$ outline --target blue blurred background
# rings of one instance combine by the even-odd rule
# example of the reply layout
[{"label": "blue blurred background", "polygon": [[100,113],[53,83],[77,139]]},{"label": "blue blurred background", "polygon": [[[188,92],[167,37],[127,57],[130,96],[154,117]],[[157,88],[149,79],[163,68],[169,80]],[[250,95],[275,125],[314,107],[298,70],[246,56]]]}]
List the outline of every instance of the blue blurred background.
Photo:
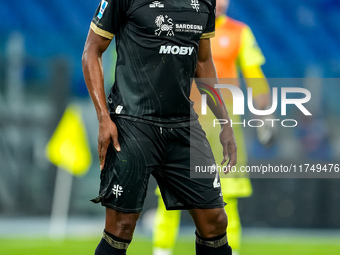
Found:
[{"label": "blue blurred background", "polygon": [[[76,102],[81,106],[94,160],[90,170],[84,177],[74,179],[70,207],[70,215],[74,217],[87,217],[94,218],[103,216],[103,209],[87,202],[97,194],[99,179],[98,161],[96,155],[97,124],[94,110],[86,89],[81,70],[81,55],[91,19],[99,1],[90,0],[54,1],[34,0],[18,1],[0,0],[0,209],[0,218],[4,220],[15,217],[46,217],[50,216],[56,172],[56,167],[50,164],[45,157],[45,147],[69,102]],[[340,78],[340,2],[336,0],[232,0],[227,15],[246,23],[251,27],[267,60],[263,68],[265,76],[276,78]],[[253,179],[254,195],[250,198],[240,200],[241,217],[245,227],[315,228],[332,229],[340,228],[340,179]],[[340,87],[336,79],[331,82],[318,84],[318,103],[313,107],[319,109],[312,123],[306,123],[286,136],[279,135],[277,144],[271,149],[264,148],[257,142],[252,131],[248,135],[249,162],[264,162],[299,160],[304,163],[319,159],[323,162],[340,163],[340,148],[339,125],[340,105],[338,101]],[[145,206],[144,215],[156,206],[153,191],[156,182],[151,181]],[[107,74],[112,72],[113,48],[104,57],[104,67]],[[112,75],[106,75],[105,82],[108,88],[112,82]],[[184,216],[182,225],[191,224],[188,216]]]}]

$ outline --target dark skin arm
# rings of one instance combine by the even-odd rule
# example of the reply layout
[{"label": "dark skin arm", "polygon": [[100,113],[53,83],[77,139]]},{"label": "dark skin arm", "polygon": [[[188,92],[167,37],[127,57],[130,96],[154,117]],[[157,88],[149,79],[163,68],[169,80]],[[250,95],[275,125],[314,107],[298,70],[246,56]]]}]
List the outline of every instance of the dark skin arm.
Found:
[{"label": "dark skin arm", "polygon": [[[211,85],[218,84],[218,81],[215,66],[212,57],[211,52],[210,39],[201,39],[199,47],[198,60],[195,76],[197,78],[211,78],[216,80]],[[221,125],[220,140],[223,147],[223,159],[221,163],[222,165],[229,159],[228,167],[229,166],[231,167],[236,165],[237,161],[237,148],[235,139],[232,127],[226,125]],[[207,97],[207,102],[209,107],[215,115],[217,119],[223,119],[228,120],[228,123],[230,123],[230,119],[225,105],[221,94],[220,89],[215,89],[222,100],[222,105],[220,104],[215,105],[212,98]]]},{"label": "dark skin arm", "polygon": [[118,140],[118,134],[116,125],[111,119],[107,108],[106,99],[104,88],[104,79],[102,63],[102,55],[108,47],[111,41],[111,40],[98,35],[90,29],[87,37],[82,58],[82,64],[83,72],[86,84],[88,90],[96,110],[99,125],[98,142],[98,153],[100,161],[100,169],[102,170],[104,166],[107,149],[112,140],[113,145],[117,151],[120,151],[120,146]]}]

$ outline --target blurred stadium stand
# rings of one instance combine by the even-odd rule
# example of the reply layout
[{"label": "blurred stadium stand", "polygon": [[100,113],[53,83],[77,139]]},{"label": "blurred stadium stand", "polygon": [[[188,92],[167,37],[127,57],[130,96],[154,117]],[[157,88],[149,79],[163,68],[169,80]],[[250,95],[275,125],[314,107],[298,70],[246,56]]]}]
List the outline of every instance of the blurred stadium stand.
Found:
[{"label": "blurred stadium stand", "polygon": [[[96,125],[95,114],[89,100],[81,70],[81,55],[91,19],[99,1],[88,0],[58,1],[33,0],[19,1],[0,0],[0,84],[0,216],[21,216],[48,215],[50,211],[55,173],[55,168],[48,163],[44,157],[44,147],[67,104],[71,99],[80,101],[85,112],[84,117],[89,134],[93,155],[96,155]],[[340,2],[336,0],[236,0],[231,2],[229,15],[250,25],[265,56],[267,61],[263,68],[267,77],[287,78],[318,77],[323,78],[340,76]],[[295,179],[254,179],[254,196],[239,202],[244,226],[323,228],[340,228],[340,179],[315,179],[311,180]],[[23,69],[19,73],[24,83],[22,108],[19,114],[7,108],[10,103],[6,95],[8,88],[8,68],[9,56],[7,50],[9,41],[14,32],[22,36],[24,43]],[[102,209],[86,202],[96,194],[98,187],[98,162],[94,161],[92,169],[85,177],[75,180],[72,194],[71,215],[101,215]],[[339,124],[340,107],[338,103],[339,85],[335,83],[323,88],[323,111],[317,118]],[[278,155],[277,147],[270,150],[261,147],[253,140],[249,145],[250,162],[262,159],[266,163],[266,155]],[[339,145],[330,145],[329,140],[335,140],[330,130],[325,130],[325,141],[318,151],[339,151]],[[321,159],[340,162],[339,156],[329,153]],[[307,132],[303,128],[294,135],[294,140],[303,139]],[[149,209],[155,206],[155,200],[148,198],[144,209]],[[307,161],[316,155],[304,153],[300,159]],[[152,197],[155,183],[151,181],[149,197]],[[319,125],[316,131],[326,129]],[[283,152],[289,155],[289,148]]]}]

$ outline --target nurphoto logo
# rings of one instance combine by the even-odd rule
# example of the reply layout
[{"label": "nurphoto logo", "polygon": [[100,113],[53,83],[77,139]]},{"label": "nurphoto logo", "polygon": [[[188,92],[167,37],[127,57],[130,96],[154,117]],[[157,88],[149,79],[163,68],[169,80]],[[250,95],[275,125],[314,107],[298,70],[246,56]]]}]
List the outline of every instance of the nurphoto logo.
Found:
[{"label": "nurphoto logo", "polygon": [[[202,82],[196,82],[202,93],[201,108],[201,115],[207,115],[207,96],[210,96],[213,100],[215,104],[222,104],[222,101],[216,90],[217,89],[225,90],[226,89],[230,91],[233,99],[233,104],[232,111],[233,115],[245,115],[245,105],[252,114],[257,116],[261,116],[261,118],[248,120],[244,119],[240,122],[235,122],[224,119],[214,119],[213,125],[214,127],[221,124],[239,125],[253,127],[262,127],[267,121],[270,126],[274,127],[275,125],[280,123],[284,127],[296,127],[298,123],[297,119],[281,119],[271,117],[273,116],[280,116],[287,117],[287,105],[293,105],[305,116],[312,116],[312,113],[306,108],[305,104],[311,100],[311,92],[307,89],[300,87],[273,87],[271,96],[272,100],[270,107],[267,109],[256,109],[253,100],[253,88],[247,88],[247,96],[246,98],[241,88],[230,84],[215,84],[214,87]],[[280,107],[280,113],[277,112],[279,105]],[[265,118],[262,116],[268,116],[272,118]],[[280,89],[280,99],[278,95]],[[295,96],[294,99],[290,97]]]}]

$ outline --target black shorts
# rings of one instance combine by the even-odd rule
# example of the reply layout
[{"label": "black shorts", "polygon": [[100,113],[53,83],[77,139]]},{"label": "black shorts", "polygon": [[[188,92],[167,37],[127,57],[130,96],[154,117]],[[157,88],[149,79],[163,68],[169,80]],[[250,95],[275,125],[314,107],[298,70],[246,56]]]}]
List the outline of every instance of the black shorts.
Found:
[{"label": "black shorts", "polygon": [[121,151],[117,153],[111,143],[108,149],[104,168],[101,172],[101,180],[99,196],[92,201],[121,212],[129,213],[140,212],[144,204],[150,173],[155,177],[160,189],[167,210],[176,209],[189,209],[198,208],[202,209],[213,208],[221,208],[225,206],[222,196],[218,174],[215,178],[190,178],[190,172],[193,164],[203,166],[212,166],[215,162],[210,146],[198,121],[188,127],[172,128],[166,128],[122,118],[113,119],[118,128]]}]

